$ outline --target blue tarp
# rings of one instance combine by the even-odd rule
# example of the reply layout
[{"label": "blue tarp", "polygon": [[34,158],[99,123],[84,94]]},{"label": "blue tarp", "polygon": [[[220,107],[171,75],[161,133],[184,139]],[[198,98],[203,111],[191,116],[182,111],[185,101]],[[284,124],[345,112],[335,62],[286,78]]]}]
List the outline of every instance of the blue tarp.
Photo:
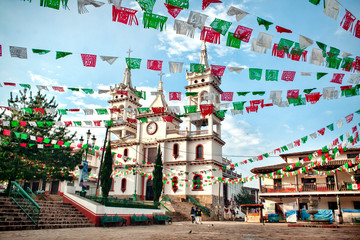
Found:
[{"label": "blue tarp", "polygon": [[297,210],[290,210],[286,212],[285,213],[286,218],[290,216],[291,215],[296,214],[297,216]]},{"label": "blue tarp", "polygon": [[[332,210],[326,209],[315,209],[319,212],[313,216],[315,216],[315,220],[330,220],[330,223],[333,223],[333,217]],[[302,209],[302,220],[309,220],[310,218],[310,214],[308,214],[306,209]]]},{"label": "blue tarp", "polygon": [[342,212],[356,213],[360,213],[360,209],[342,209]]}]

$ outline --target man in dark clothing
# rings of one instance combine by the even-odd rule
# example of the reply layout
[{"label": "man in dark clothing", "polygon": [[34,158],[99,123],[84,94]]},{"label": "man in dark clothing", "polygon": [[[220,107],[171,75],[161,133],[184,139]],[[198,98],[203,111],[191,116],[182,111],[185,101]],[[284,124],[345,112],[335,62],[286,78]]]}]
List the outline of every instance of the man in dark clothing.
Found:
[{"label": "man in dark clothing", "polygon": [[191,209],[191,210],[190,214],[192,222],[193,224],[195,220],[195,210],[193,206]]}]

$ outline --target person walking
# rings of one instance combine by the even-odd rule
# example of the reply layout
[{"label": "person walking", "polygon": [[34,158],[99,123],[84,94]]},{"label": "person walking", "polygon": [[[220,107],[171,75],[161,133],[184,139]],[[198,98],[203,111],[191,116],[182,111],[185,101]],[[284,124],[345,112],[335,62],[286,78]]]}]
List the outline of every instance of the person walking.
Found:
[{"label": "person walking", "polygon": [[202,224],[202,212],[200,208],[198,211],[198,223]]},{"label": "person walking", "polygon": [[195,211],[194,207],[192,207],[190,213],[191,218],[192,222],[193,224],[195,220]]},{"label": "person walking", "polygon": [[199,210],[196,206],[195,212],[194,210],[195,216],[195,223],[198,224],[199,222]]}]

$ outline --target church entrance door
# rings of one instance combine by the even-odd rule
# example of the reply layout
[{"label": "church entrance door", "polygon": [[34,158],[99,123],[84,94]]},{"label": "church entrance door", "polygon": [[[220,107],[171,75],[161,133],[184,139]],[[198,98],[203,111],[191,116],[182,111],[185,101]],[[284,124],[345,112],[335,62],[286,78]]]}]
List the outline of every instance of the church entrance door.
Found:
[{"label": "church entrance door", "polygon": [[144,200],[153,200],[154,198],[154,193],[152,188],[153,182],[151,179],[148,179],[146,183],[146,199]]}]

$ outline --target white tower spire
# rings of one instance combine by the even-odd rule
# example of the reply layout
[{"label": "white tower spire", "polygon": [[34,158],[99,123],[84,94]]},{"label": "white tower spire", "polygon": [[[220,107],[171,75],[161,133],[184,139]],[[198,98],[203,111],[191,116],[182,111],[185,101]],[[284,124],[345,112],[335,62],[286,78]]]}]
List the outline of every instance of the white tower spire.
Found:
[{"label": "white tower spire", "polygon": [[203,41],[201,48],[200,63],[200,64],[204,64],[205,66],[205,68],[209,68],[208,59],[207,50],[205,41]]}]

